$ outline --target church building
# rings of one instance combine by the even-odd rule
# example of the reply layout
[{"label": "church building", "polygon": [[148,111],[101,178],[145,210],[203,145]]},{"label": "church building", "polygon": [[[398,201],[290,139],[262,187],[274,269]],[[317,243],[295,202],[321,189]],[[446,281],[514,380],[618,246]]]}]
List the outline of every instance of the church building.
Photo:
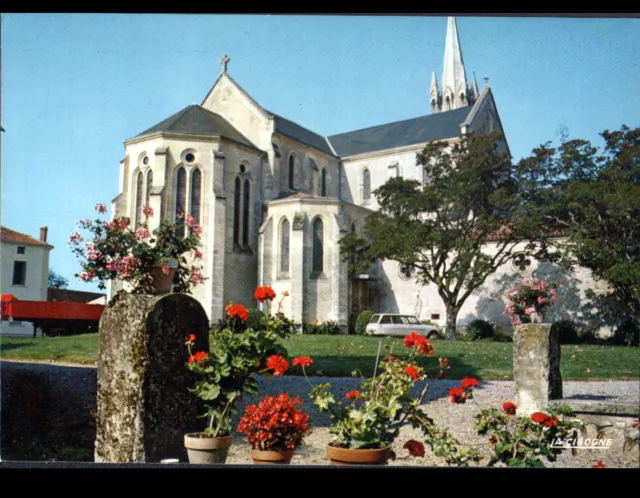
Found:
[{"label": "church building", "polygon": [[[134,225],[143,220],[142,207],[149,203],[155,212],[150,222],[152,229],[163,219],[174,220],[181,212],[191,215],[202,228],[202,246],[205,283],[194,287],[193,296],[201,302],[212,323],[218,323],[230,301],[250,307],[258,306],[252,294],[258,285],[270,285],[279,295],[288,290],[283,311],[298,323],[333,320],[345,331],[352,328],[361,310],[407,313],[442,324],[445,318],[444,307],[434,287],[417,284],[411,271],[392,261],[381,261],[363,275],[349,276],[337,242],[350,231],[361,232],[367,215],[380,208],[372,192],[394,175],[425,182],[423,167],[416,165],[416,154],[430,141],[456,142],[462,134],[477,131],[503,131],[494,96],[486,78],[482,90],[474,77],[468,81],[455,19],[448,18],[443,73],[440,83],[433,72],[424,116],[325,137],[264,108],[229,75],[227,55],[222,59],[222,72],[200,105],[191,105],[125,142],[126,156],[120,164],[119,194],[113,201],[112,212],[130,217]],[[530,260],[522,260],[509,270],[514,279],[532,269]],[[458,317],[476,318],[478,299],[470,299]],[[110,289],[110,298],[118,288],[115,282]]]}]

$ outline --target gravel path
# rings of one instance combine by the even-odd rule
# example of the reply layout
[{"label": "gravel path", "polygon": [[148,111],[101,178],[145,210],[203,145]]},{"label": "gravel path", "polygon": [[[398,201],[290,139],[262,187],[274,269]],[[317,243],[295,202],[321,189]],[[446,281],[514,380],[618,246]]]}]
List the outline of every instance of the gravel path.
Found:
[{"label": "gravel path", "polygon": [[[324,450],[329,439],[329,414],[320,414],[308,398],[309,386],[304,377],[274,377],[270,380],[260,376],[260,395],[254,399],[246,398],[240,407],[241,413],[247,404],[258,402],[265,394],[274,395],[283,392],[300,396],[304,403],[301,407],[310,414],[313,433],[307,438],[304,446],[297,450],[291,465],[324,465],[328,463]],[[473,401],[463,405],[455,405],[450,402],[447,395],[449,389],[460,384],[455,380],[434,380],[425,399],[424,409],[437,424],[448,429],[460,442],[474,446],[486,456],[488,447],[486,439],[479,437],[472,427],[473,417],[480,409]],[[58,387],[65,390],[84,407],[95,407],[96,367],[61,366],[56,364],[1,361],[0,371],[3,387],[17,374],[44,375]],[[636,381],[570,381],[563,384],[565,399],[591,399],[609,402],[639,403],[640,383]],[[578,450],[575,456],[565,451],[555,463],[546,463],[550,467],[590,467],[598,460],[603,460],[607,467],[638,467],[638,445],[633,450],[626,452],[603,449],[593,450]],[[514,383],[510,381],[482,381],[474,393],[476,402],[483,407],[500,407],[504,401],[515,400]],[[440,458],[433,456],[428,449],[424,459],[404,458],[407,452],[401,448],[405,441],[412,438],[420,439],[420,432],[410,427],[404,427],[394,448],[399,458],[389,465],[406,465],[435,466],[444,465]],[[335,398],[342,397],[349,391],[359,387],[359,380],[352,378],[317,378],[309,378],[312,384],[331,382]],[[234,443],[230,451],[227,464],[251,464],[248,445],[239,434],[234,436]],[[240,418],[235,415],[234,426]],[[417,386],[417,393],[422,386]],[[486,459],[480,464],[486,464]]]}]

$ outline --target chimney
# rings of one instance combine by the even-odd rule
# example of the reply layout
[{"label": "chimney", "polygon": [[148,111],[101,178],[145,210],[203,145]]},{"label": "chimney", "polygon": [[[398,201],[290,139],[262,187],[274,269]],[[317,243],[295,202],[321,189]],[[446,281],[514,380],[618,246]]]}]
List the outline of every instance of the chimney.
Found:
[{"label": "chimney", "polygon": [[48,227],[44,226],[40,228],[40,241],[47,243],[47,239]]}]

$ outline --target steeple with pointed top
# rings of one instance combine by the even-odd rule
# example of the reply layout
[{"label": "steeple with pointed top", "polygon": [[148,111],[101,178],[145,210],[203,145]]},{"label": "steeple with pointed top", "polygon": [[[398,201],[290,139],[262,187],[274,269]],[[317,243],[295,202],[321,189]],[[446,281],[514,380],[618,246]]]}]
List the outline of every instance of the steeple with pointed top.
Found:
[{"label": "steeple with pointed top", "polygon": [[[475,89],[470,88],[467,82],[466,75],[459,38],[456,22],[454,17],[449,17],[448,20],[445,46],[444,63],[441,90],[437,88],[437,80],[434,87],[435,73],[432,77],[430,100],[432,113],[452,110],[472,105],[477,98],[477,82]],[[434,88],[436,88],[437,98],[434,98]]]},{"label": "steeple with pointed top", "polygon": [[477,100],[479,96],[479,91],[475,73],[474,71],[473,75],[472,88],[474,100]]},{"label": "steeple with pointed top", "polygon": [[437,112],[441,103],[441,98],[439,89],[435,69],[432,73],[432,76],[430,94],[431,112],[433,113]]}]

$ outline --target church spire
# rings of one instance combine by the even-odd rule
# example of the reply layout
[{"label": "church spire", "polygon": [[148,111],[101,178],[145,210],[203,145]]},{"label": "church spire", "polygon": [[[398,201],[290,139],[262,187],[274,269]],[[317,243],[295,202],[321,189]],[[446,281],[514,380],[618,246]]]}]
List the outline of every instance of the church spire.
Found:
[{"label": "church spire", "polygon": [[456,22],[454,17],[449,17],[448,21],[445,47],[444,66],[442,82],[443,111],[460,108],[468,105],[468,88],[457,28]]},{"label": "church spire", "polygon": [[473,92],[474,101],[478,99],[479,95],[478,85],[477,82],[475,72],[473,74],[472,90]]},{"label": "church spire", "polygon": [[431,112],[433,113],[438,112],[440,106],[440,102],[441,98],[438,86],[436,74],[435,70],[433,70],[432,75],[430,93],[429,99],[431,104]]}]

